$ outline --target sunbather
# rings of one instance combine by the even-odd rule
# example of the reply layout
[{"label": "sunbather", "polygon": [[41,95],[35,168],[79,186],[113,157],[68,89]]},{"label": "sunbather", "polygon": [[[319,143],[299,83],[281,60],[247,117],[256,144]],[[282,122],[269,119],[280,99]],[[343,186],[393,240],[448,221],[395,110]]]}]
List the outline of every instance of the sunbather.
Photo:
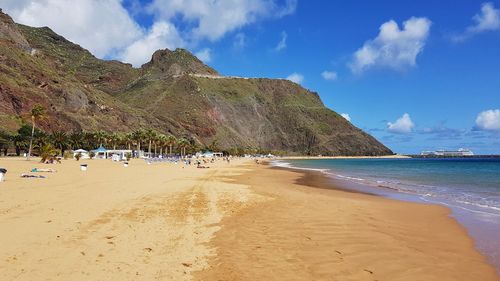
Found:
[{"label": "sunbather", "polygon": [[21,174],[21,178],[46,178],[45,176],[39,175],[23,174]]},{"label": "sunbather", "polygon": [[199,163],[198,162],[197,168],[210,168],[208,166],[204,166]]},{"label": "sunbather", "polygon": [[56,170],[51,168],[34,168],[30,171],[33,172],[48,172],[52,173],[57,171]]}]

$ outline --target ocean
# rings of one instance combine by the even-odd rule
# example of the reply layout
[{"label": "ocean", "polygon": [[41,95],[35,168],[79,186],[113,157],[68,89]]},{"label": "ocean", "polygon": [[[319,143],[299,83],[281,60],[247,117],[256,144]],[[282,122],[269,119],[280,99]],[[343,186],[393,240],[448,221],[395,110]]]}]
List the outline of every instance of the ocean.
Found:
[{"label": "ocean", "polygon": [[273,161],[273,165],[278,166],[321,171],[342,187],[375,194],[395,199],[444,205],[452,209],[452,216],[467,229],[469,233],[475,240],[477,249],[484,253],[495,266],[500,274],[500,158],[450,158],[428,159],[419,158],[399,159],[394,158],[384,159],[371,159],[325,159],[303,160],[279,160]]}]

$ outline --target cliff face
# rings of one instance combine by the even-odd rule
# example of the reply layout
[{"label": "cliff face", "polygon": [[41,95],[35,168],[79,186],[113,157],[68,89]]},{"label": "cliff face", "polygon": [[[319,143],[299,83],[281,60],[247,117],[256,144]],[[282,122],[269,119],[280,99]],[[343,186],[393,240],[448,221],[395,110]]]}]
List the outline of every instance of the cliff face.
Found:
[{"label": "cliff face", "polygon": [[223,77],[184,49],[155,51],[150,61],[138,69],[117,61],[105,61],[97,59],[88,51],[58,35],[48,28],[36,28],[15,24],[9,16],[0,12],[0,129],[16,130],[27,117],[27,113],[36,102],[48,109],[49,117],[40,124],[46,130],[90,130],[127,131],[142,127],[152,127],[162,132],[193,138],[204,145],[216,141],[222,148],[239,147],[248,147],[287,151],[296,154],[309,153],[331,155],[373,155],[392,154],[390,150],[370,136],[352,125],[336,113],[325,107],[316,93],[309,91],[290,81],[271,79],[247,79]]}]

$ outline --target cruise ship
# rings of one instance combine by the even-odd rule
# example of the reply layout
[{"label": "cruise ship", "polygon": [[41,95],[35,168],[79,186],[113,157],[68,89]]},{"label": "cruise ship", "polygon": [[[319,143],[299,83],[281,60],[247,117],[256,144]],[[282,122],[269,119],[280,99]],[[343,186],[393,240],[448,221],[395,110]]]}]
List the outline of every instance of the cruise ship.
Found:
[{"label": "cruise ship", "polygon": [[474,156],[474,153],[469,149],[461,148],[457,150],[446,150],[426,151],[422,151],[421,154],[423,156],[440,156],[457,157],[470,156]]}]

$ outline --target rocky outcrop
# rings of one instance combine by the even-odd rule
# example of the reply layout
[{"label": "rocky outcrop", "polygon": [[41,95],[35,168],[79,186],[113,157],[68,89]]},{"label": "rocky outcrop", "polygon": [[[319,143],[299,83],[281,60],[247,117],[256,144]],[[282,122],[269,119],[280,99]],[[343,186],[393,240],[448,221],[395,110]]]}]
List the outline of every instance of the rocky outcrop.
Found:
[{"label": "rocky outcrop", "polygon": [[179,48],[173,51],[167,49],[161,50],[157,50],[152,56],[151,61],[143,65],[142,69],[146,71],[159,72],[169,76],[178,76],[186,74],[218,75],[217,71],[209,67],[188,51],[187,50]]}]

